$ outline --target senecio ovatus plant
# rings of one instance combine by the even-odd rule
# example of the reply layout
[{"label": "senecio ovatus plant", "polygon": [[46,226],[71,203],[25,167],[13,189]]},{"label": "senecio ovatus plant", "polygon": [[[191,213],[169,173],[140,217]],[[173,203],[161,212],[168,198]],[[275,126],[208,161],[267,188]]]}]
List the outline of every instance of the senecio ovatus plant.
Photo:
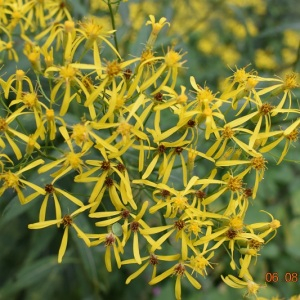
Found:
[{"label": "senecio ovatus plant", "polygon": [[[233,70],[233,74],[223,82],[223,91],[216,93],[191,75],[190,80],[191,87],[177,86],[177,76],[185,62],[184,53],[170,46],[161,57],[153,49],[161,28],[170,26],[165,17],[158,20],[151,14],[146,24],[152,29],[139,56],[124,60],[110,37],[115,36],[115,30],[106,30],[101,24],[101,19],[92,16],[76,23],[67,8],[58,1],[9,0],[1,3],[0,22],[0,50],[2,60],[0,138],[0,162],[1,198],[5,198],[9,189],[14,190],[22,206],[34,200],[40,207],[39,215],[27,228],[34,230],[56,225],[58,235],[62,236],[61,245],[58,251],[58,263],[62,262],[67,247],[69,231],[74,229],[88,247],[105,247],[105,267],[112,273],[112,259],[118,268],[130,264],[136,265],[136,271],[126,279],[127,285],[147,269],[151,270],[149,285],[155,285],[166,279],[175,281],[175,299],[181,299],[181,282],[186,279],[197,289],[201,289],[201,278],[209,275],[220,261],[218,252],[226,250],[229,256],[231,273],[222,275],[222,280],[232,288],[243,289],[247,295],[256,297],[262,285],[255,281],[249,271],[250,266],[258,261],[261,248],[272,239],[281,223],[267,212],[270,221],[247,224],[244,220],[250,203],[255,205],[258,188],[267,172],[265,154],[279,147],[281,153],[277,158],[277,165],[283,161],[290,147],[297,140],[300,120],[292,90],[299,87],[296,73],[289,73],[283,78],[263,78],[247,66]],[[22,57],[31,67],[25,70],[16,67],[14,74],[5,74],[7,67]],[[76,218],[83,213],[95,226],[95,232],[86,232]],[[59,188],[58,183],[67,180],[74,183],[66,189]],[[15,45],[23,43],[23,54],[15,50]],[[41,177],[44,185],[31,181]],[[103,53],[109,53],[114,59],[103,58]],[[76,186],[83,191],[81,195],[74,193]],[[276,126],[271,125],[276,118]]]}]

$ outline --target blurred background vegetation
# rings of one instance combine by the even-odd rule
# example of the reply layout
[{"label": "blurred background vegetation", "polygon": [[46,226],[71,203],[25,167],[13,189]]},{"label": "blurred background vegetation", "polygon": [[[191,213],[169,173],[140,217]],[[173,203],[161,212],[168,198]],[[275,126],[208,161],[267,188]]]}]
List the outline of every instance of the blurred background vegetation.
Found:
[{"label": "blurred background vegetation", "polygon": [[[158,19],[165,16],[171,24],[170,28],[164,27],[156,43],[158,53],[166,52],[168,46],[184,52],[186,61],[177,84],[183,84],[190,88],[189,78],[192,74],[202,86],[206,83],[215,93],[222,89],[222,80],[232,74],[231,69],[240,68],[250,64],[249,69],[257,69],[259,76],[277,75],[281,77],[288,71],[300,71],[300,14],[298,0],[185,0],[137,1],[130,0],[119,5],[116,17],[117,36],[121,55],[124,59],[140,55],[150,31],[150,26],[144,26],[150,13]],[[112,274],[107,272],[104,265],[104,247],[87,248],[83,242],[75,238],[70,240],[65,258],[62,264],[57,264],[57,253],[61,240],[57,237],[55,228],[49,228],[39,231],[29,231],[26,225],[35,221],[40,207],[33,202],[21,207],[14,192],[6,192],[0,199],[0,299],[38,300],[43,299],[156,299],[174,299],[174,280],[167,280],[154,288],[147,284],[149,274],[145,273],[126,287],[125,280],[135,270],[137,266],[126,266],[119,270],[114,265]],[[269,211],[282,225],[276,237],[262,249],[261,254],[252,272],[257,282],[265,282],[266,272],[277,272],[280,280],[261,290],[259,296],[269,299],[278,295],[278,299],[286,299],[300,292],[300,279],[296,282],[285,282],[285,273],[297,272],[300,277],[300,180],[299,153],[293,147],[283,163],[278,168],[274,158],[279,156],[279,152],[268,156],[268,169],[257,196],[249,210],[246,221],[269,220],[267,215],[257,216],[258,209]],[[183,284],[184,300],[203,299],[212,300],[219,299],[242,299],[243,291],[231,289],[221,281],[220,274],[226,274],[225,264],[217,263],[205,279],[199,278],[203,287],[199,292]],[[79,20],[91,14],[98,16],[111,29],[110,11],[104,1],[69,0],[65,3],[70,9],[75,20]],[[28,63],[20,59],[19,63],[11,62],[6,72],[13,71],[16,67],[25,69]],[[92,226],[87,220],[81,219],[86,230],[92,232]],[[59,182],[62,188],[69,186],[70,182]],[[40,178],[33,178],[31,182],[39,182]],[[220,260],[226,259],[225,250],[224,255]],[[294,96],[299,100],[299,93]],[[83,191],[74,190],[75,194]]]}]

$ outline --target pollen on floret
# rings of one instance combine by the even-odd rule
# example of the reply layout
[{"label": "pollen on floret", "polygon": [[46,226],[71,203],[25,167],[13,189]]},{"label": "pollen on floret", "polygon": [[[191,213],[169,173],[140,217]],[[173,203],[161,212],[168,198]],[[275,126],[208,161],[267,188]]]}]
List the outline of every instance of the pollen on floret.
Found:
[{"label": "pollen on floret", "polygon": [[186,223],[182,220],[179,220],[174,222],[174,227],[178,230],[182,230],[184,228],[185,224]]},{"label": "pollen on floret", "polygon": [[284,89],[282,90],[289,90],[294,88],[299,87],[299,83],[297,82],[298,76],[298,74],[293,72],[288,74],[287,74],[285,78],[284,83],[282,88]]},{"label": "pollen on floret", "polygon": [[173,67],[178,66],[184,63],[184,62],[179,63],[183,55],[178,52],[177,52],[172,49],[170,49],[165,56],[165,62],[168,67]]},{"label": "pollen on floret", "polygon": [[94,19],[93,19],[83,22],[79,22],[79,24],[85,33],[88,38],[93,39],[97,39],[100,34],[103,33],[103,26],[95,23]]},{"label": "pollen on floret", "polygon": [[101,164],[101,169],[106,171],[110,169],[110,162],[108,161],[103,161]]},{"label": "pollen on floret", "polygon": [[265,170],[266,168],[266,163],[267,161],[261,156],[257,156],[259,157],[255,157],[251,159],[251,165],[253,169],[258,170]]},{"label": "pollen on floret", "polygon": [[174,200],[173,204],[176,209],[182,210],[187,206],[188,200],[186,197],[179,196],[177,197],[172,198],[173,202]]},{"label": "pollen on floret", "polygon": [[130,228],[132,232],[137,232],[139,229],[139,222],[135,221],[134,220],[131,224],[130,222]]},{"label": "pollen on floret", "polygon": [[6,49],[9,50],[13,49],[13,42],[7,42],[6,45]]},{"label": "pollen on floret", "polygon": [[[151,49],[147,49],[143,51],[141,55],[141,63],[146,62],[144,61],[148,61],[145,63],[148,65],[150,65],[156,62],[155,61],[150,59],[153,59],[155,57],[154,53]],[[152,61],[149,61],[150,60]]]},{"label": "pollen on floret", "polygon": [[178,104],[183,104],[187,102],[188,98],[189,97],[185,96],[187,95],[182,92],[181,94],[177,96],[176,100]]},{"label": "pollen on floret", "polygon": [[198,235],[199,232],[201,232],[201,229],[198,223],[199,222],[194,221],[191,221],[191,222],[188,227],[188,231],[193,233],[194,235]]},{"label": "pollen on floret", "polygon": [[62,220],[61,224],[63,224],[64,228],[67,226],[71,226],[73,222],[73,220],[71,216],[69,215],[65,215]]},{"label": "pollen on floret", "polygon": [[230,189],[232,191],[238,191],[242,190],[243,186],[243,182],[240,178],[236,177],[230,177],[227,184],[229,190]]},{"label": "pollen on floret", "polygon": [[74,169],[80,169],[82,164],[83,164],[83,162],[80,158],[76,153],[71,152],[67,154],[66,160],[70,166]]},{"label": "pollen on floret", "polygon": [[18,187],[19,183],[19,177],[15,174],[10,171],[8,171],[1,175],[1,177],[4,181],[4,185],[5,187],[14,188],[14,189]]},{"label": "pollen on floret", "polygon": [[158,146],[157,150],[159,154],[161,154],[165,153],[166,149],[166,147],[165,146],[161,144],[161,145]]},{"label": "pollen on floret", "polygon": [[242,218],[238,216],[237,216],[235,217],[234,217],[230,220],[229,225],[232,229],[239,232],[240,230],[241,232],[244,226],[244,224]]},{"label": "pollen on floret", "polygon": [[0,117],[0,131],[4,131],[3,132],[7,130],[8,126],[8,125],[5,119]]},{"label": "pollen on floret", "polygon": [[129,217],[130,213],[130,211],[125,209],[123,210],[122,211],[120,214],[123,219],[127,219]]},{"label": "pollen on floret", "polygon": [[206,193],[204,191],[200,190],[199,190],[195,192],[195,196],[199,199],[202,200],[206,197]]},{"label": "pollen on floret", "polygon": [[233,137],[234,133],[234,132],[231,128],[230,126],[226,125],[224,128],[223,133],[222,131],[222,136],[225,138],[231,139]]},{"label": "pollen on floret", "polygon": [[246,72],[245,68],[239,68],[241,69],[237,69],[234,73],[233,77],[235,82],[242,83],[243,83],[248,79],[249,75],[249,74],[250,73]]},{"label": "pollen on floret", "polygon": [[266,115],[270,113],[274,108],[274,106],[272,106],[272,105],[268,103],[264,103],[260,108],[260,112],[264,115]]},{"label": "pollen on floret", "polygon": [[70,79],[71,81],[76,75],[77,70],[71,66],[69,65],[66,66],[63,66],[60,71],[60,76],[66,80],[66,81]]},{"label": "pollen on floret", "polygon": [[110,233],[106,235],[105,240],[105,246],[110,246],[114,244],[116,240],[116,239],[113,233]]},{"label": "pollen on floret", "polygon": [[260,242],[254,239],[251,239],[248,243],[250,248],[253,249],[260,250],[263,244],[263,243]]},{"label": "pollen on floret", "polygon": [[183,276],[185,271],[185,266],[181,263],[177,264],[174,268],[174,270],[173,274],[177,276]]},{"label": "pollen on floret", "polygon": [[237,231],[233,229],[229,229],[225,234],[226,237],[230,239],[234,239],[238,234],[238,233]]},{"label": "pollen on floret", "polygon": [[153,264],[153,266],[158,264],[158,259],[156,255],[152,254],[150,254],[150,258],[149,261],[152,266]]},{"label": "pollen on floret", "polygon": [[107,177],[104,182],[107,187],[112,187],[114,184],[113,179],[109,177]]},{"label": "pollen on floret", "polygon": [[110,77],[114,77],[118,75],[122,70],[120,63],[117,61],[115,60],[111,62],[109,61],[107,62],[106,71],[107,75]]},{"label": "pollen on floret", "polygon": [[72,139],[74,139],[76,144],[79,145],[83,142],[87,141],[88,139],[88,130],[86,126],[82,124],[75,124],[73,127],[73,132],[71,136]]},{"label": "pollen on floret", "polygon": [[287,135],[285,137],[289,140],[295,142],[298,140],[299,130],[297,129],[295,129]]},{"label": "pollen on floret", "polygon": [[37,95],[34,93],[24,93],[22,96],[24,104],[29,108],[31,108],[35,107],[38,101]]},{"label": "pollen on floret", "polygon": [[199,253],[196,257],[192,256],[190,260],[190,263],[193,268],[193,270],[201,274],[205,273],[206,275],[206,268],[209,264],[209,261],[206,259],[200,254]]},{"label": "pollen on floret", "polygon": [[215,96],[210,89],[206,86],[204,88],[200,88],[197,92],[197,100],[202,103],[202,102],[206,100],[208,102],[212,102],[210,101],[214,100]]},{"label": "pollen on floret", "polygon": [[46,184],[44,188],[44,190],[45,190],[47,194],[51,194],[54,193],[55,190],[53,185],[51,184]]}]

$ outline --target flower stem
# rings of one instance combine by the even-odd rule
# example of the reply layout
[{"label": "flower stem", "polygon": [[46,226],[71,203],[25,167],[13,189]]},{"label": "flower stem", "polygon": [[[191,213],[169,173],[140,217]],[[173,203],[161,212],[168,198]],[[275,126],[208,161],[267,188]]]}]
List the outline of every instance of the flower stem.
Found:
[{"label": "flower stem", "polygon": [[[111,19],[112,29],[114,30],[113,37],[114,35],[114,39],[115,47],[118,53],[119,53],[117,37],[116,32],[115,20],[112,6],[111,0],[108,0],[107,3],[109,10]],[[120,2],[115,3],[117,4],[117,8],[118,10],[119,3]],[[119,56],[118,61],[121,61],[120,57]],[[113,4],[115,4],[114,2]]]}]

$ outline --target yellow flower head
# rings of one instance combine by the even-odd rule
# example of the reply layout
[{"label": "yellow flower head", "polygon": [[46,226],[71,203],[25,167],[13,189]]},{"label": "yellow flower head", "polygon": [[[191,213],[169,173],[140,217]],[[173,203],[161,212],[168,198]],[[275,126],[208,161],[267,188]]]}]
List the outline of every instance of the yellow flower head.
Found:
[{"label": "yellow flower head", "polygon": [[76,75],[77,71],[76,69],[69,65],[61,67],[61,69],[59,73],[60,73],[60,77],[64,79],[67,82],[74,79]]},{"label": "yellow flower head", "polygon": [[287,74],[284,81],[282,88],[284,90],[290,90],[299,87],[299,83],[297,82],[298,78],[298,74],[293,72],[288,74]]},{"label": "yellow flower head", "polygon": [[107,75],[111,78],[116,76],[120,74],[122,70],[121,64],[117,61],[115,60],[111,62],[108,61],[107,63],[106,70]]},{"label": "yellow flower head", "polygon": [[230,220],[229,225],[232,229],[238,231],[242,231],[244,226],[244,224],[242,218],[238,216],[237,216],[235,217],[234,217]]},{"label": "yellow flower head", "polygon": [[80,26],[87,38],[92,39],[96,39],[100,36],[99,35],[105,34],[105,32],[103,26],[104,25],[98,24],[100,23],[95,20],[97,19],[92,18],[90,19],[88,19],[83,22],[79,22],[79,24]]},{"label": "yellow flower head", "polygon": [[169,49],[169,50],[165,56],[165,62],[167,66],[168,67],[172,68],[173,67],[181,67],[182,65],[185,61],[181,62],[180,61],[185,53],[184,54],[180,54],[180,53],[173,50],[174,49]]},{"label": "yellow flower head", "polygon": [[165,21],[168,20],[164,17],[160,18],[159,22],[155,22],[155,17],[152,15],[149,16],[149,18],[151,19],[146,22],[146,25],[152,25],[152,30],[151,34],[157,36],[158,34],[165,25],[169,25],[171,24]]},{"label": "yellow flower head", "polygon": [[74,139],[76,144],[80,146],[84,142],[85,142],[89,139],[88,136],[88,127],[84,124],[78,123],[80,124],[75,124],[73,127],[73,132],[71,136],[72,139]]}]

